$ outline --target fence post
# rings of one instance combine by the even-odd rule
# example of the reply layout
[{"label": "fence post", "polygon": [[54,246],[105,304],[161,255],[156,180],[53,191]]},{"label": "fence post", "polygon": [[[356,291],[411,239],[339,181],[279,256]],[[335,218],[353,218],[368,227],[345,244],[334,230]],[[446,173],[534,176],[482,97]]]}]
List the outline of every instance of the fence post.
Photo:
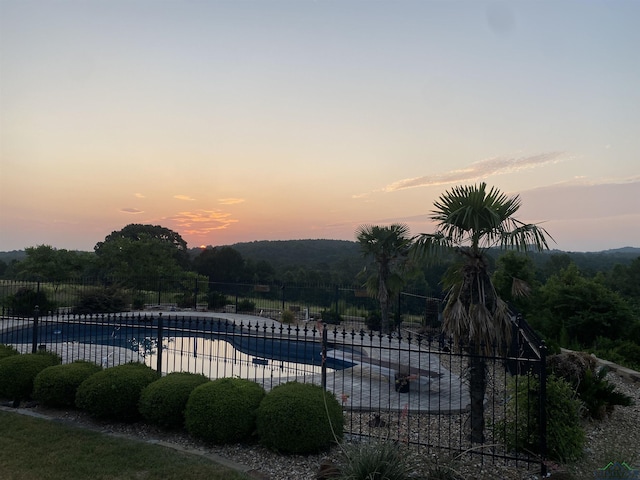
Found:
[{"label": "fence post", "polygon": [[281,293],[282,308],[282,312],[284,312],[285,308],[285,286],[283,283],[281,287],[282,295]]},{"label": "fence post", "polygon": [[162,312],[159,312],[158,321],[158,328],[157,347],[158,351],[157,352],[157,361],[156,370],[159,375],[162,375],[163,351],[163,319]]},{"label": "fence post", "polygon": [[198,307],[198,304],[199,282],[198,277],[195,278],[194,297],[193,305],[194,313],[198,311],[197,305]]},{"label": "fence post", "polygon": [[38,327],[39,311],[39,307],[37,304],[34,309],[33,316],[33,321],[32,344],[32,353],[36,353],[37,352],[38,340]]},{"label": "fence post", "polygon": [[326,359],[328,338],[328,334],[326,326],[322,321],[322,332],[321,365],[321,382],[323,390],[326,390],[327,382],[326,373]]},{"label": "fence post", "polygon": [[544,462],[547,456],[547,424],[546,405],[547,401],[546,384],[547,380],[546,369],[546,345],[544,341],[541,341],[540,348],[540,373],[539,377],[540,387],[539,410],[539,417],[540,421],[539,430],[539,437],[540,441],[539,447],[541,462],[541,476],[546,478],[546,466]]}]

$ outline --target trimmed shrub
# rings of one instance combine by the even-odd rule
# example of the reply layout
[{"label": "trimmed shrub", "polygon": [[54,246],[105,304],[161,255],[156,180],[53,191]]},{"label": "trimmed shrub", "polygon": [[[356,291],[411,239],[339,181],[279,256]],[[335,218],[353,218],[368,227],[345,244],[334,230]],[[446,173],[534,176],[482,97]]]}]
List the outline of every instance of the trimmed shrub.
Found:
[{"label": "trimmed shrub", "polygon": [[11,355],[0,360],[0,397],[8,398],[14,401],[14,405],[18,405],[21,400],[27,399],[31,398],[35,378],[40,372],[48,367],[62,363],[60,357],[54,354],[37,352],[39,353],[16,355]]},{"label": "trimmed shrub", "polygon": [[9,356],[18,355],[19,351],[12,346],[8,345],[0,344],[0,360],[4,358]]},{"label": "trimmed shrub", "polygon": [[140,418],[138,407],[141,392],[145,387],[158,379],[158,375],[154,370],[142,363],[128,363],[103,370],[94,374],[85,380],[79,387],[76,394],[76,407],[85,410],[94,417],[132,423]]},{"label": "trimmed shrub", "polygon": [[257,430],[261,443],[268,448],[287,454],[302,454],[313,453],[328,449],[334,443],[341,440],[343,435],[344,419],[341,405],[332,393],[324,391],[320,386],[295,382],[290,382],[273,388],[263,399],[257,412]]},{"label": "trimmed shrub", "polygon": [[169,429],[176,429],[184,427],[185,421],[185,411],[187,402],[192,391],[198,386],[209,381],[204,375],[185,372],[173,372],[151,383],[142,390],[139,403],[139,410],[142,416],[147,422]]},{"label": "trimmed shrub", "polygon": [[37,374],[34,380],[33,398],[45,405],[53,407],[73,407],[75,403],[76,392],[81,383],[94,374],[102,370],[102,368],[94,363],[82,360],[77,360],[72,363],[61,365],[57,365],[46,368]]},{"label": "trimmed shrub", "polygon": [[[546,402],[545,406],[547,421],[547,451],[549,458],[565,463],[579,459],[582,455],[585,438],[585,433],[580,423],[581,417],[581,402],[574,398],[574,391],[567,381],[554,375],[547,376]],[[539,378],[533,375],[511,377],[507,386],[509,401],[506,408],[506,419],[497,423],[496,434],[504,440],[508,448],[531,453],[539,453]]]},{"label": "trimmed shrub", "polygon": [[256,412],[265,394],[264,389],[256,383],[245,379],[235,378],[222,378],[201,385],[194,389],[189,397],[185,413],[185,424],[188,432],[195,437],[218,444],[231,443],[247,439],[254,433],[256,426]]}]

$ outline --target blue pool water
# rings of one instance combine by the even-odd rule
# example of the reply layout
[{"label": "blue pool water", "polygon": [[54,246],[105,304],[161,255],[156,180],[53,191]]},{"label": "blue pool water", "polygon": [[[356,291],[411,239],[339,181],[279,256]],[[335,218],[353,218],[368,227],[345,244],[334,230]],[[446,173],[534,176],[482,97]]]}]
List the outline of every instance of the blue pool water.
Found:
[{"label": "blue pool water", "polygon": [[[163,365],[174,365],[173,370],[185,369],[195,361],[203,364],[195,370],[203,369],[206,362],[236,362],[261,367],[274,367],[309,373],[319,373],[322,362],[322,349],[318,337],[289,339],[270,336],[271,330],[240,331],[238,327],[223,321],[186,321],[182,319],[168,319],[163,326]],[[141,354],[148,363],[153,362],[158,352],[158,325],[154,322],[132,324],[131,320],[127,323],[53,321],[41,322],[38,329],[37,344],[53,344],[67,342],[102,345],[130,349]],[[13,344],[32,344],[32,328],[24,328],[15,331],[0,333],[0,343]],[[326,358],[326,367],[335,371],[354,366],[351,362],[334,358]]]}]

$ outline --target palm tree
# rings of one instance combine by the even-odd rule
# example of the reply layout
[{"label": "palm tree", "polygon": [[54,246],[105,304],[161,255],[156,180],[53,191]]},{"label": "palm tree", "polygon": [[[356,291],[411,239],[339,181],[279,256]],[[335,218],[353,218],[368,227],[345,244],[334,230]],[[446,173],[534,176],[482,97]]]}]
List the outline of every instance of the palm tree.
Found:
[{"label": "palm tree", "polygon": [[375,297],[380,302],[381,318],[381,333],[390,333],[389,310],[389,301],[391,293],[398,291],[403,284],[402,275],[412,241],[409,235],[409,227],[403,224],[393,224],[388,227],[365,225],[359,227],[356,231],[357,240],[360,244],[362,253],[366,257],[372,257],[378,269],[367,278],[365,285],[369,294]]},{"label": "palm tree", "polygon": [[469,379],[471,403],[470,441],[477,443],[484,442],[484,399],[486,388],[486,356],[497,348],[504,350],[510,337],[511,313],[506,303],[498,296],[491,280],[486,249],[493,247],[522,251],[547,249],[546,230],[534,224],[526,224],[513,218],[520,206],[519,196],[508,197],[493,186],[488,192],[484,182],[477,186],[458,186],[444,193],[434,204],[431,219],[437,222],[436,233],[417,235],[415,243],[415,252],[420,256],[435,260],[444,252],[454,252],[459,260],[445,275],[443,282],[447,294],[443,317],[443,330],[451,335],[455,344],[469,353]]}]

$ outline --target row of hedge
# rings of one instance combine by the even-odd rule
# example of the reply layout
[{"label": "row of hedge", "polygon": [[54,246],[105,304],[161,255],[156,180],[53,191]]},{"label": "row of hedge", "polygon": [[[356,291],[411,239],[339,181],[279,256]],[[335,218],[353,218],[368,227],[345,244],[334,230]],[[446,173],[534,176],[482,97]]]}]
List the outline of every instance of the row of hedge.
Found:
[{"label": "row of hedge", "polygon": [[177,371],[160,378],[154,370],[142,363],[129,363],[105,369],[85,360],[62,365],[59,355],[49,352],[21,354],[11,347],[0,345],[0,397],[12,400],[15,407],[23,400],[34,400],[46,406],[61,408],[75,407],[84,410],[94,417],[106,420],[128,422],[143,421],[167,429],[185,429],[191,435],[209,443],[221,444],[258,441],[268,448],[287,454],[302,454],[319,452],[328,448],[343,437],[344,420],[341,406],[333,394],[324,391],[320,386],[291,382],[275,387],[268,394],[258,383],[238,378],[224,378],[211,381],[202,375]]}]

